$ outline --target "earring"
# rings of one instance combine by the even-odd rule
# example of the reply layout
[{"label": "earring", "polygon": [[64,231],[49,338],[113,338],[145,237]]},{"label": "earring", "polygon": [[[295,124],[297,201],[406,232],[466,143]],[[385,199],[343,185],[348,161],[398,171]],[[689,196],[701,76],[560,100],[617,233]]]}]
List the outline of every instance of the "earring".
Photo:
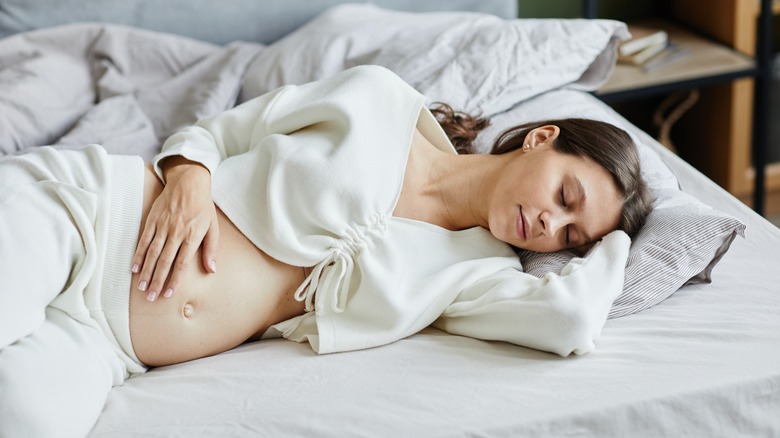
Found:
[{"label": "earring", "polygon": [[523,151],[526,152],[530,150],[531,149],[531,145],[529,144],[524,144],[522,147]]}]

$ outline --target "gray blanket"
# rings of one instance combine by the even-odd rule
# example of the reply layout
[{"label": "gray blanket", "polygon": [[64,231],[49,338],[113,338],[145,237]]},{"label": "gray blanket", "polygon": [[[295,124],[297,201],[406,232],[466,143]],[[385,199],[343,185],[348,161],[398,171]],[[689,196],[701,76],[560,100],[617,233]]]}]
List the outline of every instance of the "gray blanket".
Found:
[{"label": "gray blanket", "polygon": [[94,143],[100,144],[112,153],[141,155],[147,161],[157,152],[165,139],[180,128],[233,106],[241,86],[243,76],[250,62],[266,47],[260,44],[240,42],[219,46],[183,37],[116,25],[81,23],[24,33],[0,40],[0,155],[18,154],[42,145],[51,145],[60,148],[77,148]]}]

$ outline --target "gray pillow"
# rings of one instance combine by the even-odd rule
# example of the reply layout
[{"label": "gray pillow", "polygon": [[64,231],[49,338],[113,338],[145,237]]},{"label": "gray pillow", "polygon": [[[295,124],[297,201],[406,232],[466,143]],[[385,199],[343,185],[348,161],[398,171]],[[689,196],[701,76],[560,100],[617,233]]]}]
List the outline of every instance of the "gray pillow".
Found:
[{"label": "gray pillow", "polygon": [[[659,303],[687,284],[708,283],[712,281],[712,269],[727,251],[736,235],[744,236],[745,225],[736,218],[707,206],[686,193],[676,190],[662,190],[657,192],[654,208],[648,217],[646,223],[633,239],[625,271],[624,292],[614,301],[608,318],[615,318],[638,312]],[[546,254],[520,250],[518,254],[526,272],[539,277],[551,272],[559,274],[563,268],[576,255],[572,250]]]}]

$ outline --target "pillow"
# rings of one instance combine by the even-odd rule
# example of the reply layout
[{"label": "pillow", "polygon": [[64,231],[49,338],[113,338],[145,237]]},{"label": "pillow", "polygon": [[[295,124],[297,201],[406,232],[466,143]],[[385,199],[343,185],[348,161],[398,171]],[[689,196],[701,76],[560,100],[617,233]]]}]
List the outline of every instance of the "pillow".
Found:
[{"label": "pillow", "polygon": [[[610,319],[638,312],[659,303],[670,296],[681,287],[690,284],[711,282],[713,268],[727,251],[736,235],[744,236],[745,225],[737,219],[710,207],[679,189],[677,178],[651,146],[655,141],[622,118],[610,108],[584,93],[570,90],[556,90],[537,97],[491,119],[491,126],[481,133],[477,140],[479,152],[488,153],[493,138],[508,127],[533,120],[570,117],[582,117],[606,121],[626,130],[637,145],[642,167],[642,173],[656,200],[643,228],[633,237],[625,272],[624,291],[614,302],[609,314]],[[577,255],[573,250],[553,253],[518,252],[524,271],[541,278],[548,273],[558,273]]]},{"label": "pillow", "polygon": [[[626,267],[623,293],[614,301],[608,317],[614,318],[638,312],[661,302],[681,287],[690,284],[711,282],[712,269],[726,252],[736,235],[744,236],[745,225],[735,218],[709,207],[683,192],[667,190],[656,197],[654,208],[647,218],[646,224],[633,238]],[[560,273],[563,268],[576,254],[572,251],[563,251],[547,254],[519,250],[518,254],[525,271],[538,277],[542,277],[549,272]]]},{"label": "pillow", "polygon": [[411,13],[386,10],[369,4],[346,4],[331,8],[304,26],[272,45],[254,61],[247,72],[240,99],[244,101],[286,84],[299,84],[330,76],[356,65],[375,64],[384,66],[395,72],[432,101],[446,102],[459,110],[487,116],[506,110],[518,102],[543,92],[565,86],[594,90],[606,81],[614,66],[616,44],[628,36],[625,24],[610,20],[513,19],[505,20],[489,14],[462,12]]}]

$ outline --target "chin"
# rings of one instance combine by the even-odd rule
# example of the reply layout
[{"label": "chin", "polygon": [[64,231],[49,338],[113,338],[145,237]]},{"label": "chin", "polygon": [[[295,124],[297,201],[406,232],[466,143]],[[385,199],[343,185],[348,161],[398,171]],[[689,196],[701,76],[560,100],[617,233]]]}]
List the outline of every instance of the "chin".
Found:
[{"label": "chin", "polygon": [[529,248],[527,245],[523,244],[511,243],[513,246],[522,250],[531,251],[536,251],[532,248]]},{"label": "chin", "polygon": [[500,240],[518,249],[524,250],[528,250],[533,251],[533,249],[529,248],[528,247],[528,242],[522,241],[512,236],[512,238],[511,239],[507,239],[499,237],[496,237]]}]

